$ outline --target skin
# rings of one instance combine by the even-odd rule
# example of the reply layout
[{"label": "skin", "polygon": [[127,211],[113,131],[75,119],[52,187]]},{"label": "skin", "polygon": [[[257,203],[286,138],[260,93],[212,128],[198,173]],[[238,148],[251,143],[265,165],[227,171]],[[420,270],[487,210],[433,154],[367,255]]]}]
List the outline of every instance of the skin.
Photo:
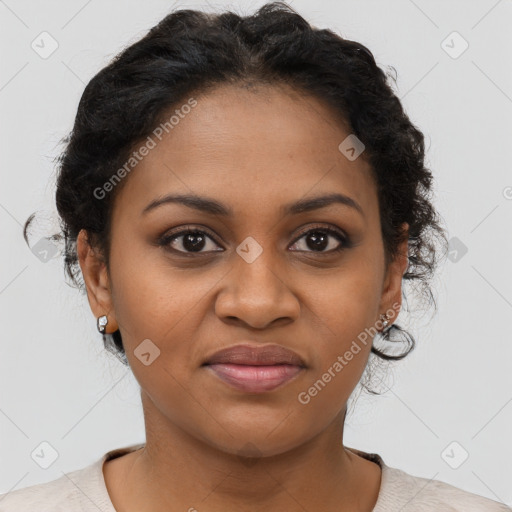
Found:
[{"label": "skin", "polygon": [[[282,85],[247,88],[225,85],[193,97],[199,102],[127,176],[116,196],[113,212],[109,274],[100,253],[88,245],[85,230],[79,234],[78,251],[90,305],[95,317],[108,313],[107,334],[120,328],[130,366],[140,386],[146,430],[146,447],[105,463],[103,471],[111,499],[118,512],[203,511],[371,511],[377,500],[382,475],[379,466],[349,451],[342,443],[347,400],[362,376],[370,352],[371,340],[306,406],[298,401],[298,394],[309,389],[365,329],[376,325],[380,315],[401,303],[401,285],[407,262],[405,241],[399,256],[386,268],[375,184],[363,156],[350,162],[337,147],[351,132],[322,101]],[[207,357],[220,349],[248,340],[258,343],[276,343],[292,349],[303,358],[307,366],[296,378],[276,390],[256,395],[232,389],[201,365]],[[142,210],[153,200],[171,192],[209,196],[234,210],[233,218],[201,212],[180,204],[166,204],[141,216]],[[364,212],[339,204],[283,217],[281,206],[302,199],[334,192],[345,194],[358,202]],[[157,245],[158,237],[177,227],[189,225],[212,234],[200,251],[185,257],[169,249],[186,252],[180,237],[166,249]],[[343,244],[330,234],[328,247],[316,251],[305,231],[336,226],[350,237],[354,245],[339,252],[330,251]],[[144,339],[150,339],[161,351],[150,365],[144,365],[133,352]],[[250,235],[264,251],[250,264],[235,249]]]}]

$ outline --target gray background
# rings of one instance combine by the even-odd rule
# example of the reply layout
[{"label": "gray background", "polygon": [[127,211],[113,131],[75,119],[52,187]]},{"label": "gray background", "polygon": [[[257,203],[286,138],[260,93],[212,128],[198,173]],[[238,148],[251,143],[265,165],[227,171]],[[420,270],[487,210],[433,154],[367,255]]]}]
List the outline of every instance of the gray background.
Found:
[{"label": "gray background", "polygon": [[[360,396],[346,424],[345,445],[379,453],[389,465],[429,479],[434,478],[512,505],[512,396],[510,320],[512,316],[512,188],[511,153],[512,73],[510,68],[512,3],[506,0],[458,1],[294,1],[290,4],[316,26],[330,28],[369,47],[381,67],[394,66],[398,73],[398,94],[413,122],[427,135],[427,161],[436,176],[436,203],[448,228],[453,249],[435,284],[440,311],[432,318],[409,319],[418,342],[417,350],[388,372],[386,384],[392,388],[380,397]],[[244,14],[264,2],[175,3],[159,0],[113,2],[93,0],[44,1],[0,0],[1,46],[0,107],[1,116],[0,259],[0,493],[57,478],[65,472],[90,464],[108,450],[145,440],[138,386],[128,370],[105,352],[86,298],[65,283],[59,254],[44,263],[25,246],[20,227],[33,211],[39,212],[35,240],[59,230],[54,207],[54,157],[59,153],[58,141],[71,127],[83,87],[118,51],[135,41],[175,6],[212,9],[230,7]],[[46,470],[38,466],[30,455],[44,440],[56,449],[59,458]],[[30,46],[45,30],[58,42],[58,49],[45,60]],[[449,34],[456,30],[470,46],[459,56],[463,41]],[[465,449],[470,457],[456,469],[463,457]]]}]

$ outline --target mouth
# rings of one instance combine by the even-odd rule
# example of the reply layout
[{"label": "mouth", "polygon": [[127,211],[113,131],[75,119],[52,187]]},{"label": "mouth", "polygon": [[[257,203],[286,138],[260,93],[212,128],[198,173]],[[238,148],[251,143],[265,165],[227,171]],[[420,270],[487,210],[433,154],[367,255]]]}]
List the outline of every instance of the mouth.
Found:
[{"label": "mouth", "polygon": [[255,346],[247,344],[243,344],[227,348],[216,353],[205,361],[202,366],[207,368],[212,374],[231,387],[246,393],[258,393],[271,391],[288,383],[306,368],[304,361],[295,352],[278,345]]}]

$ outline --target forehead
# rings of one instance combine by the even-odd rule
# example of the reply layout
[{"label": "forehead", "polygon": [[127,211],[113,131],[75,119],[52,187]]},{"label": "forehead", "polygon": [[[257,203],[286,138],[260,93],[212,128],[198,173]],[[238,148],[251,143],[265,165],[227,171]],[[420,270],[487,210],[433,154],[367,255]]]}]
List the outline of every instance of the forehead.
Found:
[{"label": "forehead", "polygon": [[281,205],[308,196],[337,192],[350,196],[367,210],[369,215],[375,213],[377,198],[369,164],[361,156],[351,162],[337,147],[351,133],[348,125],[325,104],[314,97],[302,94],[287,86],[268,86],[244,87],[229,85],[219,87],[202,94],[193,94],[171,109],[163,119],[172,120],[157,138],[154,134],[133,149],[146,145],[151,147],[130,172],[116,201],[115,210],[122,211],[129,207],[131,211],[140,213],[148,203],[167,193],[176,193],[206,195],[228,205],[240,216],[261,212],[262,207],[278,210]]}]

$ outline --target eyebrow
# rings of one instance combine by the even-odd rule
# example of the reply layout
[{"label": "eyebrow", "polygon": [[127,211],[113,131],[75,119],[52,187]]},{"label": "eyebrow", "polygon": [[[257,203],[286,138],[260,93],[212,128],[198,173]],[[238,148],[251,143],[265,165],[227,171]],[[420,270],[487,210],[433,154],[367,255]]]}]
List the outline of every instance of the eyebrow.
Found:
[{"label": "eyebrow", "polygon": [[[206,213],[228,217],[234,217],[233,209],[211,198],[189,194],[170,194],[154,200],[143,209],[141,216],[165,204],[180,204]],[[325,195],[311,198],[302,199],[296,202],[283,205],[281,209],[284,215],[289,215],[307,212],[326,207],[332,204],[341,204],[349,207],[357,211],[364,217],[364,212],[360,204],[350,197],[346,195],[338,193]]]}]

